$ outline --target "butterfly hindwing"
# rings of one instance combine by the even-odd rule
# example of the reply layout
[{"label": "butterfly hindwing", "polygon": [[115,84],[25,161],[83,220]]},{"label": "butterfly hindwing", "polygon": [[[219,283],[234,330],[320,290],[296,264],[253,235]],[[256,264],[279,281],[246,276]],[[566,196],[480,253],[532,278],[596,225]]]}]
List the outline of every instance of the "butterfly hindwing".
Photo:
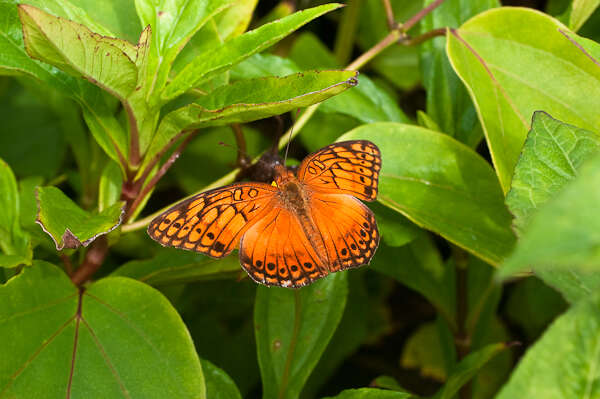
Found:
[{"label": "butterfly hindwing", "polygon": [[327,268],[314,246],[306,236],[296,215],[285,209],[276,206],[272,211],[263,217],[245,232],[240,243],[240,261],[242,266],[255,281],[263,284],[297,288],[308,284],[328,274]]},{"label": "butterfly hindwing", "polygon": [[275,187],[262,183],[240,183],[204,192],[179,203],[154,219],[148,227],[148,235],[162,245],[196,251],[217,258],[225,256],[231,252],[237,246],[241,233],[252,225],[267,210],[277,191]]},{"label": "butterfly hindwing", "polygon": [[[345,194],[314,194],[311,203],[311,210],[314,222],[323,239],[326,248],[329,266],[331,272],[357,267],[369,263],[374,254],[379,242],[379,234],[374,215],[370,209],[357,199]],[[335,212],[330,211],[335,208]]]},{"label": "butterfly hindwing", "polygon": [[366,201],[376,200],[378,188],[378,179],[381,168],[381,155],[377,146],[371,142],[362,140],[333,143],[306,157],[300,166],[298,173],[298,179],[305,184],[316,189],[333,193],[345,193]]}]

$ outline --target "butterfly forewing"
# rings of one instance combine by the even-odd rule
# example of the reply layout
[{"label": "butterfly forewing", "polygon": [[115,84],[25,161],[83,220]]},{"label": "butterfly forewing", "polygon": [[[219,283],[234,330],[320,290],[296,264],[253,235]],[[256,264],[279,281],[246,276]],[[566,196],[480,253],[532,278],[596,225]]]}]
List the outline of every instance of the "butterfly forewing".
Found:
[{"label": "butterfly forewing", "polygon": [[381,161],[380,152],[377,146],[369,141],[359,140],[334,143],[308,156],[301,164],[298,173],[298,179],[304,183],[314,188],[332,193],[346,193],[366,201],[374,201],[377,196],[379,173],[381,169]]},{"label": "butterfly forewing", "polygon": [[240,183],[212,190],[199,194],[174,206],[157,217],[151,222],[148,228],[148,235],[162,245],[196,251],[217,258],[227,255],[237,246],[241,234],[255,222],[260,219],[261,214],[268,210],[271,202],[277,193],[277,189],[269,185],[261,183]]}]

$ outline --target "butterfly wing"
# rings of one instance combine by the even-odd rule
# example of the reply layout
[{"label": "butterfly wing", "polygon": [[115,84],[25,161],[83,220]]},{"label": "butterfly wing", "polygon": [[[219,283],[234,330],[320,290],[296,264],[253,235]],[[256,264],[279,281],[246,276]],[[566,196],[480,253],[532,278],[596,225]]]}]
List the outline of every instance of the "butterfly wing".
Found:
[{"label": "butterfly wing", "polygon": [[323,239],[329,261],[329,268],[331,272],[357,267],[369,263],[378,247],[379,235],[373,212],[361,202],[352,196],[344,194],[334,194],[314,193],[311,198],[311,214],[318,231]]},{"label": "butterfly wing", "polygon": [[276,206],[245,232],[241,239],[240,246],[240,263],[254,281],[264,284],[298,288],[308,284],[328,274],[328,269],[318,248],[309,239],[303,229],[297,216],[286,209]]},{"label": "butterfly wing", "polygon": [[267,211],[277,192],[276,188],[264,183],[241,183],[227,186],[201,193],[177,204],[157,217],[149,225],[147,234],[162,245],[196,251],[216,258],[220,258],[227,255],[237,246],[240,237],[244,230],[260,219],[262,214]]},{"label": "butterfly wing", "polygon": [[370,141],[359,140],[334,143],[306,157],[300,166],[298,173],[298,179],[306,185],[324,192],[349,194],[365,201],[373,201],[377,198],[379,172],[381,168],[381,158],[379,148]]}]

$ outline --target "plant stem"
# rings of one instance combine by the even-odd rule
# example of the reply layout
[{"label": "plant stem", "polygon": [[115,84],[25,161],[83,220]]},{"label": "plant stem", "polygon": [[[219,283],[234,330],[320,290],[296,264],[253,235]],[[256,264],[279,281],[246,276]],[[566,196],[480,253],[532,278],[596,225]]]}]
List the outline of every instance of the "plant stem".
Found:
[{"label": "plant stem", "polygon": [[390,30],[391,31],[397,29],[397,26],[393,12],[393,9],[391,5],[390,0],[382,0],[383,5],[385,9],[387,20],[388,26]]},{"label": "plant stem", "polygon": [[77,285],[81,285],[91,277],[101,266],[107,254],[108,248],[108,242],[106,234],[105,234],[95,239],[87,251],[83,261],[79,268],[75,271],[71,277],[72,282]]},{"label": "plant stem", "polygon": [[60,253],[60,257],[63,262],[63,263],[65,266],[65,270],[67,273],[67,275],[71,276],[73,273],[73,268],[72,263],[70,258],[67,254],[63,253]]},{"label": "plant stem", "polygon": [[403,32],[407,32],[413,27],[422,19],[436,8],[442,4],[446,0],[436,0],[435,2],[424,8],[416,14],[403,24],[400,27]]}]

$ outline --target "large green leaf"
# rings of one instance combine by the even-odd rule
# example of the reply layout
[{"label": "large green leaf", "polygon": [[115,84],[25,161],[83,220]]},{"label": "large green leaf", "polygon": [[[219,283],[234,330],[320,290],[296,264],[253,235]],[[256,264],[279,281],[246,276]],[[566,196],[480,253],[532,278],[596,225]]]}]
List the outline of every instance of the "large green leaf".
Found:
[{"label": "large green leaf", "polygon": [[527,352],[521,360],[508,383],[504,387],[496,398],[501,399],[541,398],[548,399],[581,399],[598,398],[600,394],[600,387],[598,383],[600,376],[598,367],[599,357],[598,353],[600,332],[600,297],[597,291],[592,297],[573,306],[570,310],[555,321],[544,334]]},{"label": "large green leaf", "polygon": [[[448,55],[453,67],[467,87],[474,103],[483,126],[491,155],[504,192],[508,191],[515,166],[529,127],[529,119],[535,110],[544,110],[560,120],[590,130],[596,129],[600,124],[600,115],[597,111],[600,106],[600,69],[594,60],[568,39],[563,32],[578,42],[583,42],[598,50],[598,45],[569,32],[561,23],[544,14],[530,9],[503,7],[482,13],[465,23],[460,29],[449,32],[447,42]],[[545,73],[539,73],[541,67]]]},{"label": "large green leaf", "polygon": [[347,297],[347,277],[345,272],[331,275],[299,290],[288,289],[277,287],[259,287],[255,303],[255,331],[258,356],[263,383],[263,398],[298,398],[302,388],[326,347],[342,317]]},{"label": "large green leaf", "polygon": [[146,67],[145,80],[146,91],[150,94],[154,92],[160,93],[166,83],[173,62],[178,54],[197,31],[216,14],[233,3],[233,0],[161,0],[157,1],[143,0],[135,0],[137,11],[143,26],[151,25],[152,31],[151,49]]},{"label": "large green leaf", "polygon": [[150,160],[179,133],[185,130],[202,127],[219,126],[235,123],[247,122],[283,113],[298,108],[305,107],[324,100],[356,85],[356,71],[314,71],[287,76],[282,78],[276,77],[242,80],[232,84],[221,87],[193,103],[178,109],[166,115],[162,121],[154,138],[148,150],[142,171]]},{"label": "large green leaf", "polygon": [[243,399],[235,383],[225,372],[206,360],[201,360],[202,369],[206,383],[206,398],[213,399]]},{"label": "large green leaf", "polygon": [[[106,27],[112,33],[111,35],[133,42],[137,40],[140,34],[140,22],[136,10],[134,2],[115,0],[105,0],[101,2],[94,0],[77,0],[77,4],[89,15],[93,15],[94,20]],[[98,33],[100,31],[95,29],[90,25],[83,23]],[[78,22],[75,18],[68,18]]]},{"label": "large green leaf", "polygon": [[305,24],[323,14],[340,7],[340,5],[335,3],[316,7],[298,12],[274,22],[262,26],[254,30],[234,38],[209,52],[211,56],[197,57],[174,78],[164,91],[163,98],[167,100],[174,98],[213,76],[217,73],[230,68],[248,57],[269,47]]},{"label": "large green leaf", "polygon": [[0,252],[0,267],[12,267],[21,264],[31,264],[32,252],[29,236],[21,229],[20,222],[20,213],[19,194],[17,190],[17,184],[13,173],[9,166],[0,158],[0,191],[2,194],[0,197]]},{"label": "large green leaf", "polygon": [[123,276],[133,278],[154,286],[167,285],[227,277],[232,277],[239,275],[242,271],[238,257],[234,254],[229,256],[224,259],[218,260],[199,254],[175,249],[166,249],[154,257],[147,260],[134,260],[126,263],[111,274],[115,276]]},{"label": "large green leaf", "polygon": [[[483,135],[474,106],[467,92],[449,63],[445,47],[446,38],[439,37],[427,41],[420,46],[420,64],[427,95],[427,112],[440,127],[442,132],[454,136],[460,141],[472,147],[477,145]],[[422,20],[420,26],[422,34],[441,27],[448,27],[457,28],[469,18],[490,8],[499,6],[498,0],[447,0]],[[431,4],[435,0],[427,0],[425,4]]]},{"label": "large green leaf", "polygon": [[167,397],[188,398],[205,398],[205,384],[200,363],[189,335],[178,314],[161,294],[144,284],[125,278],[109,278],[98,281],[84,290],[78,290],[59,268],[43,261],[35,261],[34,265],[0,286],[0,340],[11,343],[11,349],[0,358],[0,396],[27,398],[103,397],[120,398],[163,398]]},{"label": "large green leaf", "polygon": [[36,221],[53,240],[58,251],[64,248],[76,248],[90,244],[96,238],[111,231],[120,225],[123,213],[123,203],[116,203],[97,214],[84,211],[60,190],[54,187],[38,187],[36,192],[38,203],[38,213]]},{"label": "large green leaf", "polygon": [[600,215],[597,211],[597,205],[600,200],[600,156],[596,156],[582,165],[579,176],[567,184],[564,189],[547,202],[532,218],[528,226],[521,237],[515,250],[499,271],[499,276],[504,278],[529,268],[534,270],[556,268],[570,271],[574,271],[599,273],[600,255],[598,248],[600,244]]},{"label": "large green leaf", "polygon": [[382,167],[379,179],[379,202],[403,214],[418,225],[433,231],[490,263],[497,264],[506,257],[514,244],[515,238],[510,228],[511,218],[504,204],[504,199],[496,177],[487,162],[472,150],[449,136],[415,126],[392,123],[375,123],[361,126],[342,136],[339,140],[366,139],[373,141],[381,149]]},{"label": "large green leaf", "polygon": [[529,133],[519,160],[516,166],[510,189],[506,198],[506,202],[511,212],[515,217],[513,224],[521,233],[538,207],[556,195],[567,182],[575,178],[581,163],[600,151],[600,137],[589,131],[559,122],[544,112],[535,112],[533,118],[532,127]]},{"label": "large green leaf", "polygon": [[120,39],[106,37],[91,31],[83,25],[51,15],[35,7],[26,5],[19,5],[19,15],[22,22],[26,49],[30,56],[55,66],[75,76],[81,76],[98,85],[121,99],[126,97],[135,87],[137,80],[137,68],[134,62],[137,54],[137,47],[128,42]]}]

